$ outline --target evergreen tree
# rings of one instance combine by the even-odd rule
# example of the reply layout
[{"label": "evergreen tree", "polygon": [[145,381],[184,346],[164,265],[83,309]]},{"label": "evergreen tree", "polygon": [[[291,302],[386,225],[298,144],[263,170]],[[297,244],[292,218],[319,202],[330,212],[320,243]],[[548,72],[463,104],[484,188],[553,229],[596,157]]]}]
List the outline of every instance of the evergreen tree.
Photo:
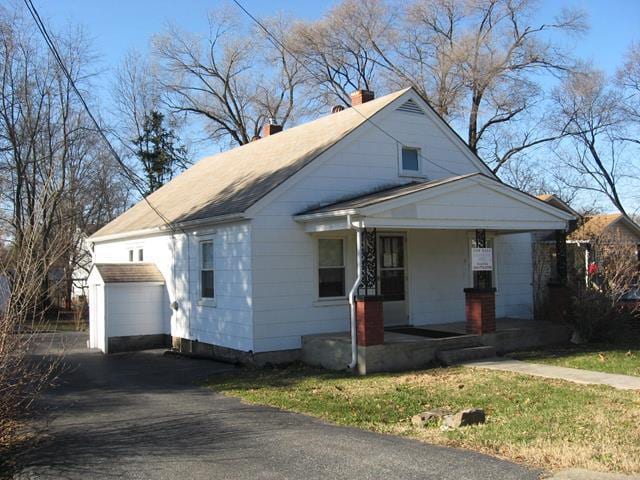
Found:
[{"label": "evergreen tree", "polygon": [[164,114],[155,110],[144,116],[142,135],[132,141],[136,147],[136,155],[141,162],[146,181],[146,195],[150,194],[166,183],[177,173],[187,168],[188,163],[186,148],[182,144],[171,128],[165,127]]}]

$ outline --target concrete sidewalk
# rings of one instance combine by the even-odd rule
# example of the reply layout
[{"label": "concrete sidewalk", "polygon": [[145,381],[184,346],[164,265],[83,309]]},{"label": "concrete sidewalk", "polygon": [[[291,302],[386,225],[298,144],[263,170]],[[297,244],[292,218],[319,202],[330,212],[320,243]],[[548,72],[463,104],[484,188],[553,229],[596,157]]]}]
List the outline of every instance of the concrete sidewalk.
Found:
[{"label": "concrete sidewalk", "polygon": [[570,469],[558,473],[550,478],[549,480],[640,480],[640,476],[636,475],[628,476],[629,475],[596,472],[580,469]]},{"label": "concrete sidewalk", "polygon": [[530,363],[508,358],[492,358],[482,360],[464,363],[463,366],[477,368],[506,371],[548,378],[565,380],[571,382],[585,384],[606,385],[617,389],[632,390],[640,390],[640,377],[616,374],[549,365]]}]

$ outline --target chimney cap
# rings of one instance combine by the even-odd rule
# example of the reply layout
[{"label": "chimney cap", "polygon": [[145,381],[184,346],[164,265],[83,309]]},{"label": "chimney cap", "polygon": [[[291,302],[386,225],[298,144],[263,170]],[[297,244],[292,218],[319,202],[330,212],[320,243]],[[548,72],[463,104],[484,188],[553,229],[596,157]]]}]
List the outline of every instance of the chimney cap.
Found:
[{"label": "chimney cap", "polygon": [[269,117],[268,120],[268,124],[271,125],[278,125],[277,121],[275,117]]}]

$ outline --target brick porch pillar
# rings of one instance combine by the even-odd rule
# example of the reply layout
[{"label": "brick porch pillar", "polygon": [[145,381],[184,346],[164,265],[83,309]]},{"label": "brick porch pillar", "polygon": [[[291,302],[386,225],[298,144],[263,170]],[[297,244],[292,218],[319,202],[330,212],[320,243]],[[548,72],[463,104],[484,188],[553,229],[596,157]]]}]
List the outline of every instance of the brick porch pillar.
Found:
[{"label": "brick porch pillar", "polygon": [[384,327],[382,297],[378,296],[356,296],[356,312],[357,344],[360,346],[368,346],[384,344]]},{"label": "brick porch pillar", "polygon": [[464,288],[465,295],[466,333],[480,335],[495,332],[496,328],[495,315],[495,288]]}]

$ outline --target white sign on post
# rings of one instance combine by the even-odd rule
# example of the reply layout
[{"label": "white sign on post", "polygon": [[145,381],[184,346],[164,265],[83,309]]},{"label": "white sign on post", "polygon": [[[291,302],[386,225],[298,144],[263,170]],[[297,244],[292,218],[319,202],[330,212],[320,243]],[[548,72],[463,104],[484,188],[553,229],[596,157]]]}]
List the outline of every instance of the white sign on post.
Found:
[{"label": "white sign on post", "polygon": [[472,271],[492,271],[493,268],[492,248],[477,248],[473,247],[472,250]]}]

